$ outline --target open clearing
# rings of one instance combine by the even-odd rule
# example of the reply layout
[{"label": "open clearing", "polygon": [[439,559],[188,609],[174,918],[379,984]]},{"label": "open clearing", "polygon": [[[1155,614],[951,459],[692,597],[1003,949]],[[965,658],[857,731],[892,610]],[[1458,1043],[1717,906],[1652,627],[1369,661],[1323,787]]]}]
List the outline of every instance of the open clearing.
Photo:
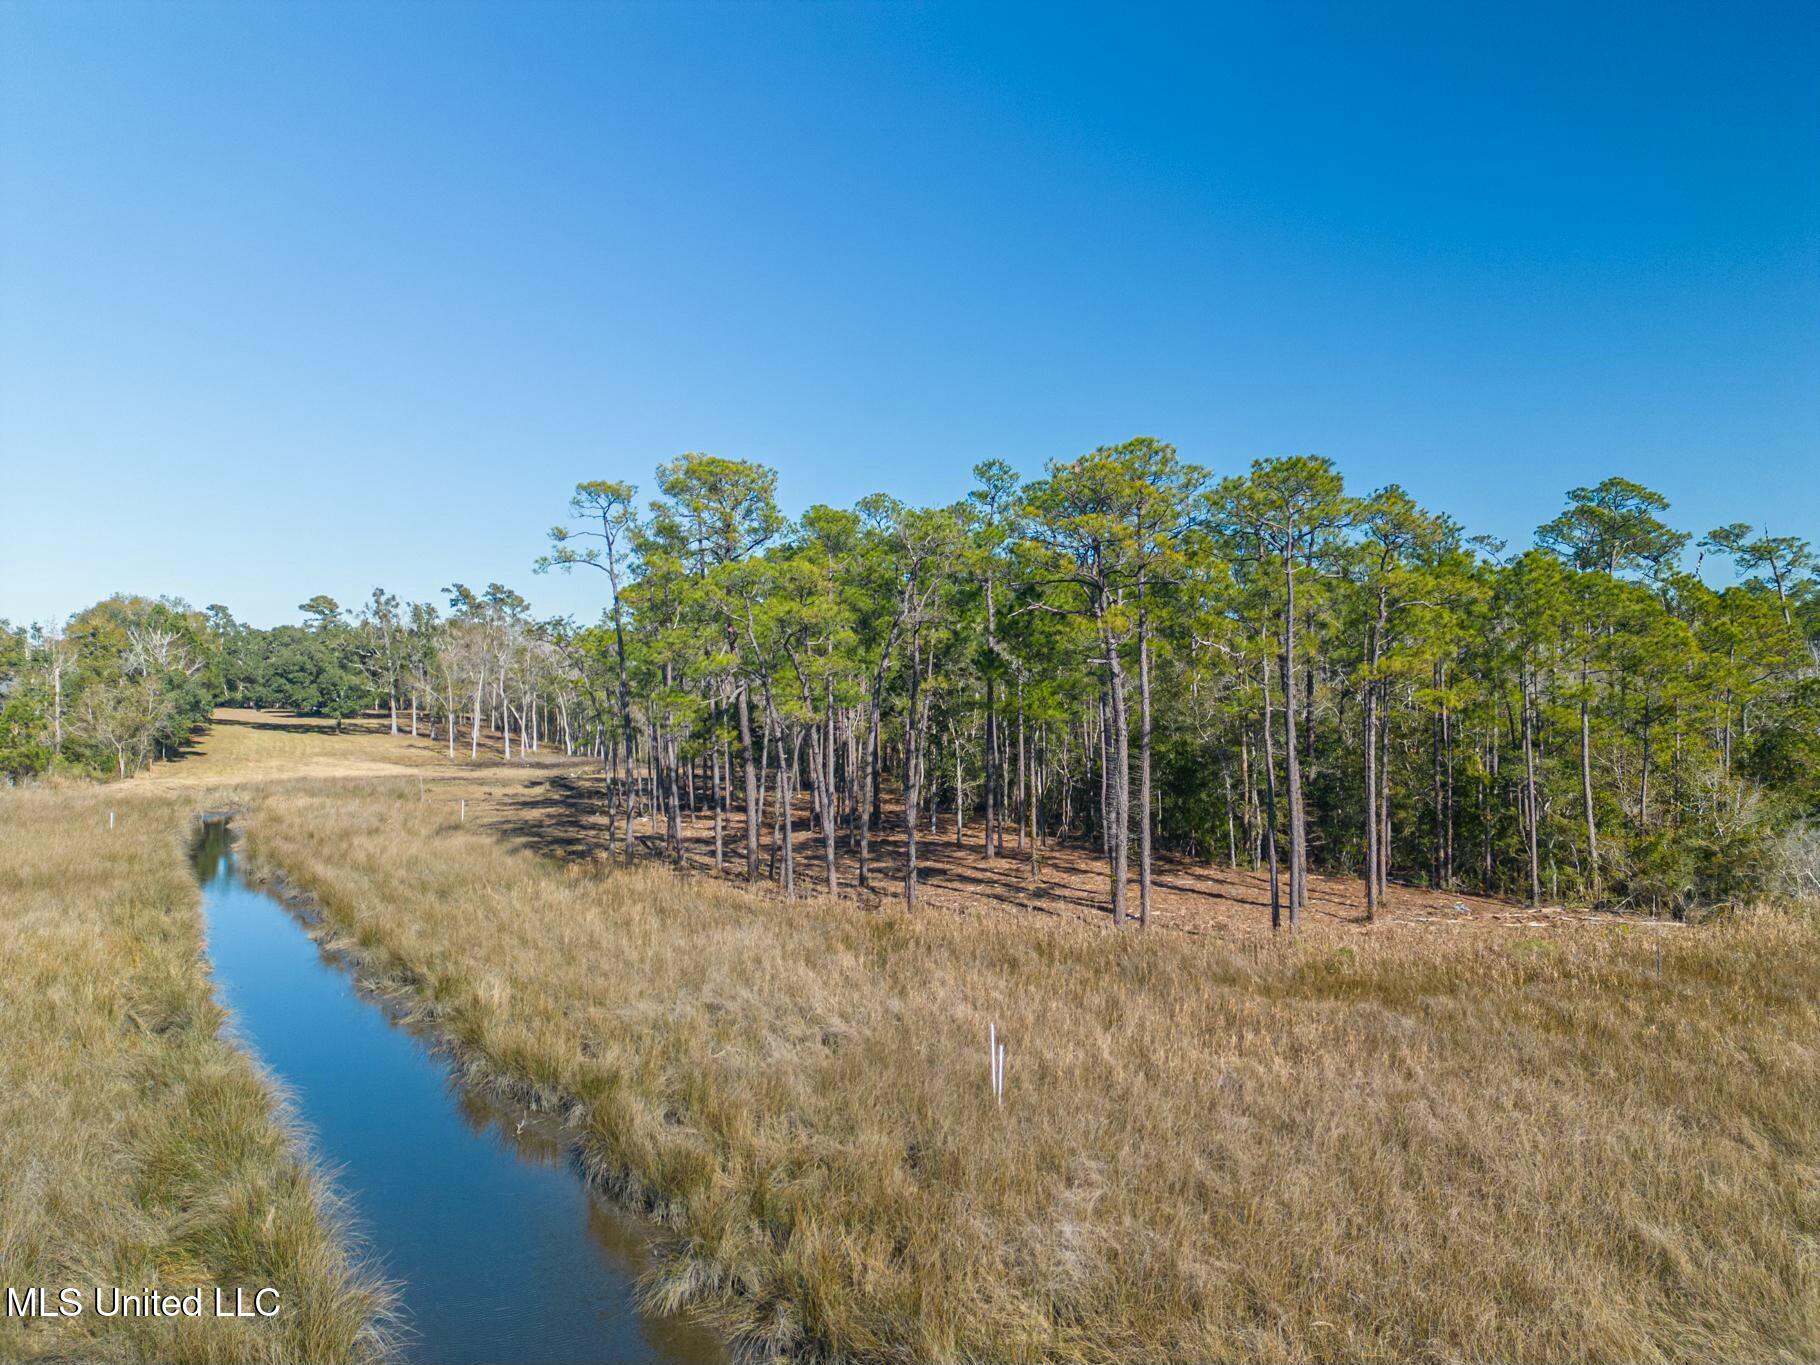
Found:
[{"label": "open clearing", "polygon": [[[1771,914],[1664,935],[1610,919],[1532,927],[1475,913],[1499,932],[1459,932],[1410,907],[1400,928],[1366,930],[1316,915],[1300,943],[1228,935],[1220,917],[1261,915],[1246,881],[1192,933],[1101,932],[1097,915],[917,913],[752,896],[730,885],[576,855],[576,833],[538,814],[583,774],[565,761],[451,763],[427,742],[278,730],[289,756],[266,764],[264,725],[217,726],[198,753],[136,788],[195,787],[242,808],[252,858],[321,901],[329,934],[375,982],[445,1033],[471,1072],[563,1115],[595,1178],[660,1221],[658,1299],[692,1305],[726,1329],[784,1351],[868,1359],[1812,1359],[1820,1350],[1820,1065],[1820,939],[1811,925]],[[985,1053],[988,1024],[1011,1048],[1005,1106],[991,1102]],[[356,762],[384,775],[328,776]]]}]

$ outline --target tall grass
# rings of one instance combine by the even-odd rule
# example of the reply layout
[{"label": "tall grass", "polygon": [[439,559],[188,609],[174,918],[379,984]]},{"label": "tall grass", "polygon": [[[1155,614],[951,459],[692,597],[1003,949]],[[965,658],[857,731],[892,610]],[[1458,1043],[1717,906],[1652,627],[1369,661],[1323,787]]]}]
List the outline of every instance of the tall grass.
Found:
[{"label": "tall grass", "polygon": [[[255,859],[321,899],[333,937],[452,1039],[472,1069],[570,1113],[601,1179],[657,1214],[666,1229],[655,1299],[693,1305],[727,1329],[786,1352],[865,1359],[1811,1360],[1820,1355],[1820,1029],[1820,936],[1811,925],[1773,917],[1676,932],[1660,945],[1650,932],[1587,928],[1556,936],[1372,936],[1253,951],[1203,939],[1098,930],[1023,917],[918,915],[763,901],[654,870],[599,873],[514,851],[402,783],[249,791],[246,827]],[[986,1042],[990,1024],[1010,1048],[1005,1104],[991,1101]]]},{"label": "tall grass", "polygon": [[[235,1362],[364,1360],[378,1357],[385,1295],[353,1268],[335,1235],[335,1217],[250,1060],[219,1033],[223,1020],[205,974],[197,887],[189,872],[192,806],[136,787],[0,792],[0,939],[6,962],[0,973],[0,1286],[78,1286],[88,1307],[81,1317],[39,1321],[0,1316],[0,1359]],[[91,1295],[96,1286],[186,1292],[198,1286],[256,1289],[278,1287],[282,1306],[276,1319],[100,1318]]]}]

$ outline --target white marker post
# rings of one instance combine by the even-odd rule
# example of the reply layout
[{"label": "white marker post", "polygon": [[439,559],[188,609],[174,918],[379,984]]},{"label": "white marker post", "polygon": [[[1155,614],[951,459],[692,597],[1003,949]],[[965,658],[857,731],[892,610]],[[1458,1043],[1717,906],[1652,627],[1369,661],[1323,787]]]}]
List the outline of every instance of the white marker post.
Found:
[{"label": "white marker post", "polygon": [[463,823],[465,823],[466,800],[463,798],[460,803],[460,818]]},{"label": "white marker post", "polygon": [[111,832],[115,827],[115,811],[110,810],[109,815],[109,828]]},{"label": "white marker post", "polygon": [[996,1102],[1002,1107],[1004,1094],[1006,1049],[1004,1044],[998,1041],[995,1022],[989,1025],[989,1065],[991,1089]]}]

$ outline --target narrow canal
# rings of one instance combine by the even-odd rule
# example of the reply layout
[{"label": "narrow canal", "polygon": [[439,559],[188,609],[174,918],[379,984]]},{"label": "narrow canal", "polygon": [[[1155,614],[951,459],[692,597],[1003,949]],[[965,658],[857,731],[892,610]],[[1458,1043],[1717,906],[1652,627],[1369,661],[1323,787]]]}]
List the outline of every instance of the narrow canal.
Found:
[{"label": "narrow canal", "polygon": [[663,1362],[685,1365],[725,1361],[725,1352],[711,1336],[683,1321],[642,1314],[634,1303],[634,1281],[644,1267],[639,1229],[591,1196],[561,1143],[458,1086],[445,1060],[356,989],[350,971],[327,958],[279,901],[243,880],[226,820],[209,820],[196,854],[214,977],[239,1036],[289,1091],[319,1155],[330,1165],[385,1276],[400,1283],[409,1360],[428,1362]]}]

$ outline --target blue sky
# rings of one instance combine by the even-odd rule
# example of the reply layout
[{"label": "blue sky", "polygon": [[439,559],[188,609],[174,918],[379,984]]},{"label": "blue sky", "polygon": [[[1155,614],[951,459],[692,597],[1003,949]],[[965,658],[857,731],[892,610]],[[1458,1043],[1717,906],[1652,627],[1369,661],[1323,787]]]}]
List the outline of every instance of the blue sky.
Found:
[{"label": "blue sky", "polygon": [[1572,486],[1619,472],[1667,492],[1684,529],[1743,519],[1820,540],[1820,6],[1129,6],[12,3],[0,7],[0,617],[48,619],[116,590],[174,593],[273,624],[316,591],[358,601],[375,585],[423,598],[452,580],[508,582],[545,611],[594,615],[604,584],[529,571],[577,479],[650,480],[656,462],[692,448],[773,463],[789,510],[882,489],[912,500],[949,501],[987,456],[1025,469],[1142,432],[1223,473],[1261,455],[1314,451],[1333,457],[1359,491],[1393,480],[1477,530],[1524,541]]}]

